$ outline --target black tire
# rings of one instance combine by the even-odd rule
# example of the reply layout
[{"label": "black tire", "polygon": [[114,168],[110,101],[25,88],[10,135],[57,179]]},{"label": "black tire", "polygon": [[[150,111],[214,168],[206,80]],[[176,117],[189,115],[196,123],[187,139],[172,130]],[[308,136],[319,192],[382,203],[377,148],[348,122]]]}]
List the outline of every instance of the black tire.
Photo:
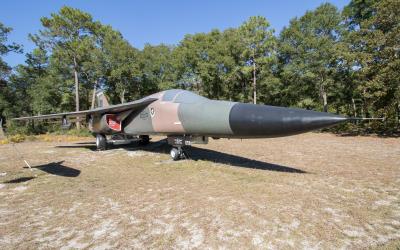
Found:
[{"label": "black tire", "polygon": [[148,145],[150,142],[150,137],[147,135],[140,135],[139,138],[139,144],[142,145]]},{"label": "black tire", "polygon": [[96,144],[97,150],[102,151],[107,149],[107,140],[105,136],[106,135],[101,134],[97,134],[96,137]]},{"label": "black tire", "polygon": [[172,148],[170,152],[170,155],[173,160],[176,161],[182,158],[181,157],[179,150],[176,148]]}]

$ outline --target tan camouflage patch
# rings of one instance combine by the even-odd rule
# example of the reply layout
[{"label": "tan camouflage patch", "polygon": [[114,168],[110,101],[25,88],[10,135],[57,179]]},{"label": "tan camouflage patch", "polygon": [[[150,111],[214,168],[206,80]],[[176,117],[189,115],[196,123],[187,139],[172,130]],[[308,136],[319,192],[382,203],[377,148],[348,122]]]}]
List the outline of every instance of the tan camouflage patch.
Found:
[{"label": "tan camouflage patch", "polygon": [[160,99],[149,105],[150,114],[154,131],[156,132],[171,133],[183,133],[185,132],[181,123],[178,116],[178,112],[179,104],[177,103],[161,101],[164,91],[157,96],[153,96]]}]

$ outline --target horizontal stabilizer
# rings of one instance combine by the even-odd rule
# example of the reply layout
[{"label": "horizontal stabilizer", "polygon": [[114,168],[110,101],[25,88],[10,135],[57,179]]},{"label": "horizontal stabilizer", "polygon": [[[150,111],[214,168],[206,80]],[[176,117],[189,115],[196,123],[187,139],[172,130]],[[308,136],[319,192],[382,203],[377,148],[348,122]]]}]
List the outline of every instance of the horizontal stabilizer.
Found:
[{"label": "horizontal stabilizer", "polygon": [[94,109],[82,111],[70,112],[42,115],[26,117],[13,118],[12,120],[35,120],[54,119],[66,117],[84,117],[87,115],[95,114],[99,115],[107,113],[108,114],[116,114],[124,111],[131,110],[136,110],[144,107],[153,102],[157,100],[157,98],[150,98],[146,97],[146,98],[131,102],[115,105],[105,107],[101,107]]}]

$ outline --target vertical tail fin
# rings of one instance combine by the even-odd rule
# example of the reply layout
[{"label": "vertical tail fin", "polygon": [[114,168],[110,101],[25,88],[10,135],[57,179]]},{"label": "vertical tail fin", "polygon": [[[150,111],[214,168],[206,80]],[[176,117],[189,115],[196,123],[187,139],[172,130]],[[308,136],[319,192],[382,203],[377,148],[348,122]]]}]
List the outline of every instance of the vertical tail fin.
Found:
[{"label": "vertical tail fin", "polygon": [[96,104],[97,108],[103,107],[107,107],[110,106],[109,102],[103,91],[104,90],[100,90],[96,91]]}]

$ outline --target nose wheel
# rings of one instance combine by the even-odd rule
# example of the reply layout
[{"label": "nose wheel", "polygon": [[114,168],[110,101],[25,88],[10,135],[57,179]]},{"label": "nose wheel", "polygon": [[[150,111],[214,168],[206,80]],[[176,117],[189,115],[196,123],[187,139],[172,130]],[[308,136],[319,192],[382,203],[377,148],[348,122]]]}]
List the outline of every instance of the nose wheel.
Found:
[{"label": "nose wheel", "polygon": [[183,147],[173,147],[170,152],[170,154],[171,158],[175,161],[183,159],[187,159],[188,158],[187,155],[182,148]]}]

